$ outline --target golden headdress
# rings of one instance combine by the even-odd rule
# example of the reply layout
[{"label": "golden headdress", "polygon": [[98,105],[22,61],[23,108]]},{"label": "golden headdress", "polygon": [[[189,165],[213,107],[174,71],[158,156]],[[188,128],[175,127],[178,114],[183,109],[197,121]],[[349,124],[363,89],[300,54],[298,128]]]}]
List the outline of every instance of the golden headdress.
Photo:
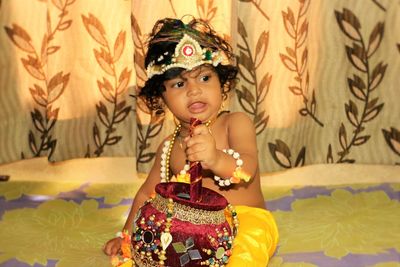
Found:
[{"label": "golden headdress", "polygon": [[155,75],[159,75],[162,74],[168,70],[174,68],[183,68],[187,70],[190,70],[198,66],[205,64],[212,64],[215,68],[219,64],[224,61],[223,51],[218,50],[214,51],[210,48],[202,48],[199,43],[192,37],[185,33],[176,46],[174,54],[171,56],[171,60],[161,64],[157,64],[159,61],[160,63],[164,60],[164,56],[168,56],[168,51],[158,57],[157,59],[150,62],[146,69],[148,78],[149,79]]}]

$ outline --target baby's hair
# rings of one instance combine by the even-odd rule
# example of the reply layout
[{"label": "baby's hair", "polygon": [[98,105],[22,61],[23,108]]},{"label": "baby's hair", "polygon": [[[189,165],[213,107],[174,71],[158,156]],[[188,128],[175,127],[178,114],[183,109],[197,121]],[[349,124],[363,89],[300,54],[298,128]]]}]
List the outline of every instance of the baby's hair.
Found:
[{"label": "baby's hair", "polygon": [[[231,45],[221,37],[203,20],[193,18],[188,24],[183,23],[180,19],[165,18],[156,22],[149,37],[148,44],[148,50],[145,59],[145,69],[151,62],[157,62],[157,64],[170,64],[173,53],[174,55],[175,47],[185,33],[198,42],[202,48],[210,48],[214,51],[221,50],[231,63],[234,58]],[[172,68],[159,75],[155,75],[146,81],[145,85],[140,90],[139,96],[143,98],[149,109],[154,110],[162,109],[163,105],[161,100],[162,94],[165,90],[163,82],[175,78],[187,69],[181,68]],[[228,65],[218,64],[214,69],[218,76],[220,81],[223,98],[226,99],[228,94],[234,87],[238,70],[236,66],[230,64]]]}]

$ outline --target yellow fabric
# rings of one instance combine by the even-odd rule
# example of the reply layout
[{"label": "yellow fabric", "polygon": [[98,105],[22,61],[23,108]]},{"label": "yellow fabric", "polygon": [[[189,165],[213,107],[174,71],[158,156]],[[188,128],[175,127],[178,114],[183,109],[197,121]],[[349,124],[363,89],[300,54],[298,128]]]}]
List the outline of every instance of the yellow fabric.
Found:
[{"label": "yellow fabric", "polygon": [[263,209],[245,206],[235,206],[239,221],[240,224],[238,234],[234,241],[233,253],[227,265],[228,267],[267,266],[270,258],[274,253],[276,248],[279,236],[277,226],[275,220],[270,212]]}]

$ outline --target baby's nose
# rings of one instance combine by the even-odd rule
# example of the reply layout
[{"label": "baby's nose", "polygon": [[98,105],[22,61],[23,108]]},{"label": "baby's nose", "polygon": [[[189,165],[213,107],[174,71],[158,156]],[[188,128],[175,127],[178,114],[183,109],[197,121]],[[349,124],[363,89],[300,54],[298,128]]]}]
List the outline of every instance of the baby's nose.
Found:
[{"label": "baby's nose", "polygon": [[188,92],[187,90],[188,96],[201,94],[202,90],[201,89],[197,84],[193,83],[189,83],[188,86]]}]

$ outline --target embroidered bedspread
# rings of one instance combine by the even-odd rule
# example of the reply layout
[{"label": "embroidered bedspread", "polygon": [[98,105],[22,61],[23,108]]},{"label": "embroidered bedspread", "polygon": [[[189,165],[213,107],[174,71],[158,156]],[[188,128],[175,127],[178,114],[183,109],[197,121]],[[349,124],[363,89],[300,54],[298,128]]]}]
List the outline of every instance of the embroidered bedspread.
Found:
[{"label": "embroidered bedspread", "polygon": [[[268,266],[321,266],[350,267],[372,266],[376,267],[389,266],[400,266],[400,184],[364,184],[362,185],[286,187],[263,188],[267,206],[273,213],[277,221],[280,233],[280,238],[278,250]],[[84,184],[78,183],[11,181],[0,184],[0,266],[9,267],[25,266],[46,267],[55,266],[59,267],[82,266],[109,266],[109,259],[101,251],[102,245],[123,225],[134,194],[140,184]]]}]

